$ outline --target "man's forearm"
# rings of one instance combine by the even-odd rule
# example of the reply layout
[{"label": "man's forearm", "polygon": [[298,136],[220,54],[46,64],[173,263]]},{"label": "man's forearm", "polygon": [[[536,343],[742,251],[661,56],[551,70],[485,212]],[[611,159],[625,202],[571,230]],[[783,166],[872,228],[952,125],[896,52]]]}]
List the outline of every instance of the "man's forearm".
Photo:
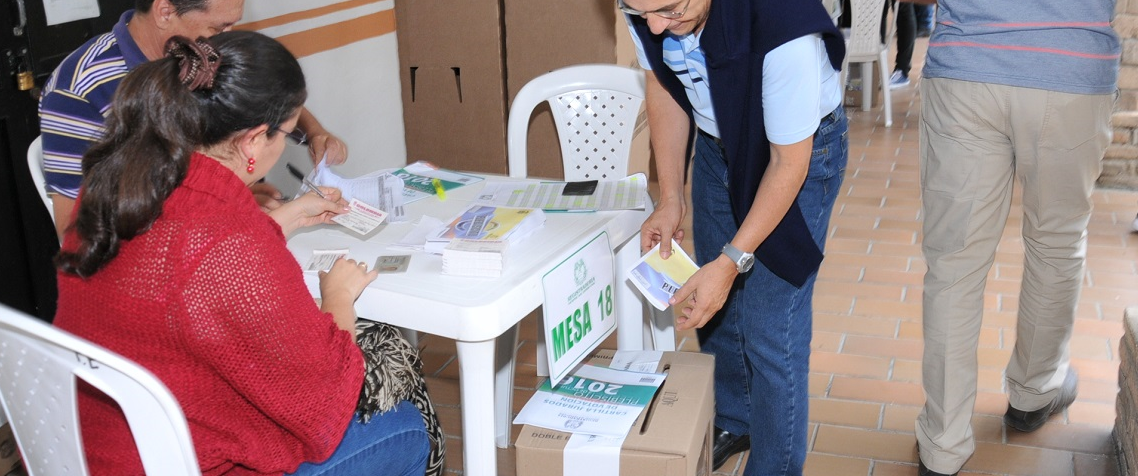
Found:
[{"label": "man's forearm", "polygon": [[656,162],[657,180],[660,186],[661,201],[673,199],[683,199],[684,165],[688,152],[688,139],[691,132],[691,120],[688,115],[656,79],[653,71],[646,71],[646,109],[651,135],[651,143]]}]

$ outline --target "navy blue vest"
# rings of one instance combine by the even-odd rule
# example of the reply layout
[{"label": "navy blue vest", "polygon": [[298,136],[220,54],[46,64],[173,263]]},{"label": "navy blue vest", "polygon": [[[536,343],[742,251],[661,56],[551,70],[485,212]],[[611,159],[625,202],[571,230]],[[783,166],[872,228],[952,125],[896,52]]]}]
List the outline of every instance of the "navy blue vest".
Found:
[{"label": "navy blue vest", "polygon": [[[840,70],[845,52],[844,40],[819,0],[711,0],[709,15],[700,38],[700,45],[706,57],[708,81],[714,110],[728,165],[728,178],[734,218],[739,225],[749,212],[762,177],[770,161],[770,143],[765,132],[762,103],[762,66],[767,53],[786,42],[812,33],[821,33],[831,63],[835,70]],[[819,268],[823,255],[811,235],[796,202],[755,253],[756,258],[777,276],[796,286],[801,286]],[[652,35],[644,18],[630,17],[657,79],[690,117],[692,108],[682,84],[671,69],[663,62],[662,35]]]}]

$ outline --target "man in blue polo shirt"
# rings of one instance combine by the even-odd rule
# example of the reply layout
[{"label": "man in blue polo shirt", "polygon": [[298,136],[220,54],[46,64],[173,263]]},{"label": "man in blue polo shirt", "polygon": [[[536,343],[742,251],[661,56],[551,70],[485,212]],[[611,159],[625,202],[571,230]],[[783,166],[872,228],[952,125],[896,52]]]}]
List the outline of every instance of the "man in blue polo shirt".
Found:
[{"label": "man in blue polo shirt", "polygon": [[[243,16],[244,0],[136,0],[135,9],[125,12],[110,32],[93,38],[66,58],[44,86],[40,106],[41,130],[44,154],[44,174],[53,202],[56,229],[60,236],[71,221],[71,214],[82,180],[81,159],[86,150],[103,135],[104,118],[108,113],[114,93],[123,77],[135,66],[163,56],[166,41],[175,35],[191,38],[209,37],[232,28]],[[329,163],[342,163],[347,157],[347,147],[341,140],[326,131],[307,109],[303,109],[297,127],[305,133],[311,156],[316,162],[327,153]],[[277,192],[270,186],[265,186],[259,191],[269,197]],[[271,209],[274,200],[261,199]]]},{"label": "man in blue polo shirt", "polygon": [[[845,44],[821,2],[772,0],[618,0],[638,47],[641,66],[647,69],[646,104],[660,187],[658,206],[641,228],[644,251],[659,243],[662,257],[671,255],[670,239],[683,239],[681,224],[685,213],[684,178],[689,162],[692,175],[692,218],[696,259],[702,267],[672,298],[677,308],[677,329],[697,328],[701,351],[715,356],[716,409],[713,466],[718,468],[732,454],[752,448],[744,473],[750,475],[801,475],[806,454],[808,398],[807,394],[812,315],[811,298],[831,212],[847,162],[847,123],[841,104],[840,70]],[[694,158],[689,161],[692,142],[695,146]]]}]

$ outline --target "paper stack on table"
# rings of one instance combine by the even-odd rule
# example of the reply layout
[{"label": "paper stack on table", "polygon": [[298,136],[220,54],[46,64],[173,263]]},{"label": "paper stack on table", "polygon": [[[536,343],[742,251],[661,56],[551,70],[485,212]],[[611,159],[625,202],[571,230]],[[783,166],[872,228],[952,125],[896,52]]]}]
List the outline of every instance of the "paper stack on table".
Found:
[{"label": "paper stack on table", "polygon": [[442,273],[448,275],[482,277],[499,277],[506,261],[505,253],[510,243],[500,240],[477,240],[453,239],[444,249],[442,253]]},{"label": "paper stack on table", "polygon": [[449,242],[455,239],[516,242],[528,236],[545,224],[545,214],[539,209],[517,208],[509,208],[479,205],[473,205],[450,221],[448,225],[432,236],[429,236],[425,246],[426,251],[440,255]]}]

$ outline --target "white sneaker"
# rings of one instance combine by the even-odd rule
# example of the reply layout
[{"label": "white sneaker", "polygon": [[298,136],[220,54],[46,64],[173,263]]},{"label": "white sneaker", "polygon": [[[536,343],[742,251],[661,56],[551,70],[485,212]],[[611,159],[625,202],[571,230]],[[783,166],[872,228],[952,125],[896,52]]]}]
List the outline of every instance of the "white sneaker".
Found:
[{"label": "white sneaker", "polygon": [[889,81],[889,85],[890,89],[896,89],[907,86],[911,83],[907,75],[903,74],[900,70],[895,70],[892,74]]}]

